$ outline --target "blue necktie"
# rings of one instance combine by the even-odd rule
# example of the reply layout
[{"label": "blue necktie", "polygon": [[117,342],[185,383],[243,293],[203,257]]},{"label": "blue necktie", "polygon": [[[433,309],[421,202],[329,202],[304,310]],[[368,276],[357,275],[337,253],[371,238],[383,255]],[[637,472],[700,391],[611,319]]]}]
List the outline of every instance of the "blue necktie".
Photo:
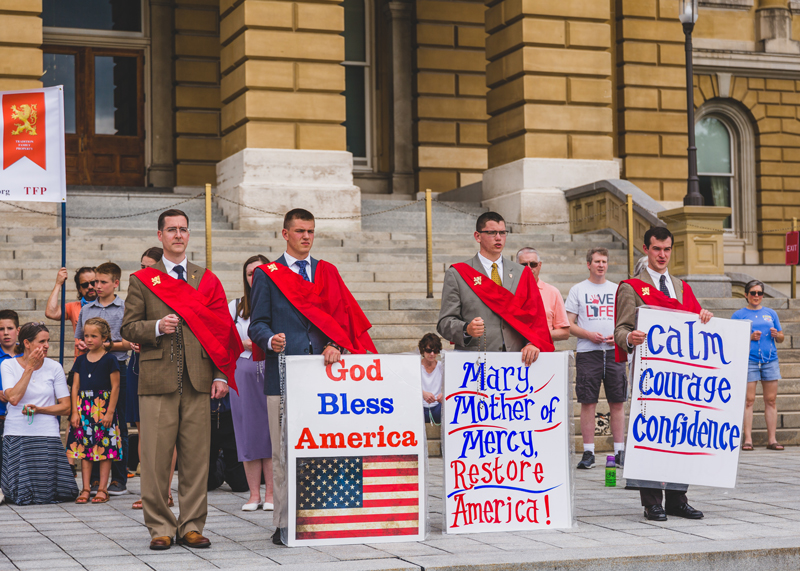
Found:
[{"label": "blue necktie", "polygon": [[665,275],[661,275],[660,280],[660,291],[668,297],[671,297],[668,287],[666,283],[666,277]]},{"label": "blue necktie", "polygon": [[294,263],[299,267],[299,274],[305,281],[309,282],[311,281],[307,273],[306,268],[308,262],[304,260],[299,260]]},{"label": "blue necktie", "polygon": [[184,269],[181,265],[178,265],[174,266],[173,271],[178,275],[178,279],[183,280],[181,281],[186,281],[184,275],[185,270]]}]

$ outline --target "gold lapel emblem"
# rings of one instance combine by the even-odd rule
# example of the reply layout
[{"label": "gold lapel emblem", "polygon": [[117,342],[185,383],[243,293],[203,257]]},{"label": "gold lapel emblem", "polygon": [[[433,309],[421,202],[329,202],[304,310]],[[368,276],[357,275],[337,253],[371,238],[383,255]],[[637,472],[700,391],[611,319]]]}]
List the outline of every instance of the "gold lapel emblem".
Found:
[{"label": "gold lapel emblem", "polygon": [[267,267],[270,271],[271,272],[277,271],[277,265],[274,263],[270,264]]},{"label": "gold lapel emblem", "polygon": [[191,277],[191,279],[195,280],[196,278],[196,273],[193,273]]},{"label": "gold lapel emblem", "polygon": [[153,277],[151,281],[153,286],[159,285],[161,282],[160,277],[158,276],[154,277]]},{"label": "gold lapel emblem", "polygon": [[646,287],[642,288],[642,294],[645,296],[649,296],[650,294],[650,289],[649,287]]},{"label": "gold lapel emblem", "polygon": [[474,285],[477,286],[481,285],[482,281],[482,277],[480,276],[474,278]]}]

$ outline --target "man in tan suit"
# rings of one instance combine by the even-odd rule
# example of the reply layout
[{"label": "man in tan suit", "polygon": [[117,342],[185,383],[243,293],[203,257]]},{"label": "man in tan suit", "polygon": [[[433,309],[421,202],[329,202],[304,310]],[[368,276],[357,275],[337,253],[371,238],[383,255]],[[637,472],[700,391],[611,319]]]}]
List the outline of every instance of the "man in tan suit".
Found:
[{"label": "man in tan suit", "polygon": [[[143,283],[139,277],[133,275],[130,280],[122,329],[122,338],[140,345],[139,395],[142,439],[141,482],[144,518],[151,535],[150,548],[156,550],[170,549],[173,537],[177,537],[177,543],[195,548],[210,547],[210,541],[202,535],[207,513],[207,483],[210,441],[210,398],[223,398],[228,392],[227,377],[217,368],[185,320],[176,315],[177,310],[170,307]],[[163,258],[153,268],[164,273],[152,279],[152,284],[161,284],[171,279],[183,280],[196,290],[207,270],[188,262],[185,252],[189,241],[188,217],[180,210],[168,210],[160,215],[158,223],[158,238],[163,244]],[[178,494],[180,511],[177,521],[167,504],[173,448],[177,445],[180,469]]]},{"label": "man in tan suit", "polygon": [[[684,302],[684,290],[689,288],[688,284],[670,275],[668,269],[674,238],[666,227],[652,227],[645,233],[643,250],[647,256],[648,265],[634,278],[644,282],[671,298]],[[627,479],[627,487],[640,489],[641,502],[646,519],[656,521],[667,521],[667,515],[692,519],[703,519],[703,513],[689,506],[686,494],[689,485]],[[637,314],[636,309],[645,303],[630,284],[624,282],[619,285],[616,302],[616,322],[614,336],[616,345],[630,353],[646,340],[646,333],[637,329]],[[703,308],[699,314],[701,323],[707,323],[714,315]],[[662,504],[662,488],[666,497],[666,512]]]}]

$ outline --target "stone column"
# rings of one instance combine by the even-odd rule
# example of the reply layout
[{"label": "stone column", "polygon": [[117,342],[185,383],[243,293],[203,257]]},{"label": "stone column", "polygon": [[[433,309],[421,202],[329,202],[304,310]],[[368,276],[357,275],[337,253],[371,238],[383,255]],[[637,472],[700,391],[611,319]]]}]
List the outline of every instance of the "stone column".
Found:
[{"label": "stone column", "polygon": [[172,105],[163,105],[158,102],[172,101],[173,95],[173,14],[174,8],[172,0],[150,0],[151,58],[150,68],[151,76],[151,102],[151,125],[152,155],[148,175],[148,183],[158,187],[173,187],[175,183],[174,146],[175,148],[173,110]]},{"label": "stone column", "polygon": [[567,220],[567,207],[562,190],[603,179],[619,177],[619,166],[613,159],[612,48],[610,3],[606,0],[533,0],[526,2],[511,0],[493,0],[486,14],[486,30],[490,35],[486,43],[488,99],[489,170],[483,176],[483,204],[506,215],[511,220],[532,221]]},{"label": "stone column", "polygon": [[[282,214],[294,207],[306,208],[319,217],[351,216],[360,214],[360,191],[352,182],[352,154],[346,152],[344,83],[346,70],[340,65],[344,57],[344,12],[337,0],[318,0],[309,2],[245,0],[221,0],[220,39],[221,43],[222,159],[217,166],[217,191],[226,198],[281,214],[270,215],[222,201],[220,206],[239,229],[282,228]],[[319,222],[318,229],[360,230],[360,219]]]},{"label": "stone column", "polygon": [[390,23],[392,55],[392,118],[393,122],[392,153],[393,160],[392,179],[392,192],[396,194],[413,194],[415,189],[413,166],[413,113],[412,100],[413,68],[412,64],[413,38],[412,5],[406,0],[386,2],[385,13]]},{"label": "stone column", "polygon": [[758,5],[756,13],[756,35],[757,45],[760,50],[771,53],[800,54],[800,42],[792,40],[792,14],[788,5],[788,0],[758,0]]}]

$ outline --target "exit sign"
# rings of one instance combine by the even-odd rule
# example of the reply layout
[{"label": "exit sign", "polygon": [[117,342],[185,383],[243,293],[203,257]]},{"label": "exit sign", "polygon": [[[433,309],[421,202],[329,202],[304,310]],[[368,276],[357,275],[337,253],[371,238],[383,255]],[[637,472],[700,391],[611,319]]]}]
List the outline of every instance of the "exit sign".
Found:
[{"label": "exit sign", "polygon": [[785,251],[786,257],[785,265],[798,265],[800,262],[800,251],[799,247],[800,243],[800,232],[794,231],[786,233],[786,246]]}]

